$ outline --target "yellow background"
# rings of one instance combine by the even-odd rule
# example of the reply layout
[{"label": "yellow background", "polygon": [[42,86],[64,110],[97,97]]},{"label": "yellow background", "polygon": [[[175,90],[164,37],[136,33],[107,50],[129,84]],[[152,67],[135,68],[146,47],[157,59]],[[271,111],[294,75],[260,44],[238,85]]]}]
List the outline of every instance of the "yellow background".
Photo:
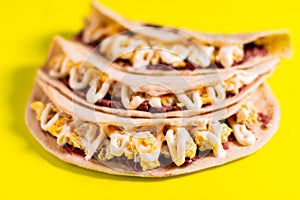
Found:
[{"label": "yellow background", "polygon": [[28,1],[15,0],[13,1],[1,1],[0,16],[1,23],[0,44],[1,57],[0,62],[1,77],[0,126],[0,163],[0,199],[35,199],[43,198],[52,199],[104,199],[108,198],[127,199],[205,199],[224,198],[239,199],[284,198],[299,199],[300,161],[300,136],[299,83],[300,17],[300,7],[297,1],[229,0],[225,1],[213,0],[208,1],[194,0],[168,1],[158,0],[145,1],[139,0],[101,0],[104,4],[127,18],[160,24],[192,29],[200,31],[230,33],[285,28],[289,29],[293,35],[294,55],[293,59],[283,61],[273,76],[268,81],[281,105],[281,120],[280,129],[268,144],[251,156],[223,166],[188,175],[173,178],[157,179],[147,179],[113,176],[86,170],[62,162],[45,151],[33,138],[25,125],[24,116],[25,105],[33,83],[37,68],[43,64],[52,37],[57,34],[69,37],[78,31],[82,26],[82,19],[88,15],[91,1],[54,0]]}]

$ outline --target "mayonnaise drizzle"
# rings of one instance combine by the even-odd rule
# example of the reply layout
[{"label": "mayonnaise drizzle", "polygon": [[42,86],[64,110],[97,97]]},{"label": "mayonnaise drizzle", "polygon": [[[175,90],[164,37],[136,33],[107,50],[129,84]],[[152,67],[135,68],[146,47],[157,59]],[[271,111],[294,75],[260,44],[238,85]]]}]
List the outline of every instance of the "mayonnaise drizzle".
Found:
[{"label": "mayonnaise drizzle", "polygon": [[86,98],[88,102],[93,103],[97,102],[98,100],[104,98],[107,93],[111,85],[111,82],[108,80],[102,83],[101,87],[97,93],[97,88],[99,80],[97,79],[93,79],[90,86],[89,90],[87,91]]},{"label": "mayonnaise drizzle", "polygon": [[215,104],[225,100],[226,98],[226,94],[225,90],[221,84],[219,84],[215,86],[209,86],[208,88],[208,92],[211,98],[212,102],[213,103]]},{"label": "mayonnaise drizzle", "polygon": [[187,150],[189,150],[193,151],[192,155],[187,156],[193,158],[195,156],[196,150],[196,145],[193,140],[192,138],[185,128],[176,128],[174,132],[174,129],[169,129],[166,133],[166,139],[167,143],[173,162],[178,166],[182,165],[185,161],[185,158],[187,155]]},{"label": "mayonnaise drizzle", "polygon": [[133,96],[133,97],[130,101],[129,96],[129,87],[125,85],[122,85],[121,92],[121,98],[122,104],[123,104],[125,108],[130,110],[138,108],[140,104],[144,102],[145,100],[145,99],[139,96]]},{"label": "mayonnaise drizzle", "polygon": [[245,124],[240,124],[236,122],[235,122],[233,118],[230,118],[228,121],[233,130],[233,133],[238,142],[242,145],[247,146],[251,145],[255,143],[256,139],[255,135],[249,130],[247,128]]},{"label": "mayonnaise drizzle", "polygon": [[[83,89],[88,86],[93,76],[93,72],[96,70],[90,69],[92,68],[87,69],[83,67],[79,68],[75,68],[75,67],[71,69],[70,74],[69,84],[72,89]],[[83,77],[79,78],[79,76],[80,75]]]},{"label": "mayonnaise drizzle", "polygon": [[52,117],[48,121],[48,118],[49,114],[52,109],[53,108],[51,103],[48,103],[44,109],[41,115],[40,122],[41,127],[43,130],[47,130],[51,128],[55,123],[56,122],[59,120],[59,115],[60,117],[59,113],[57,113]]},{"label": "mayonnaise drizzle", "polygon": [[195,90],[197,91],[193,91],[192,95],[193,101],[188,97],[185,93],[179,94],[176,95],[178,100],[185,105],[188,109],[193,110],[199,110],[202,106],[202,100],[200,96],[199,91]]}]

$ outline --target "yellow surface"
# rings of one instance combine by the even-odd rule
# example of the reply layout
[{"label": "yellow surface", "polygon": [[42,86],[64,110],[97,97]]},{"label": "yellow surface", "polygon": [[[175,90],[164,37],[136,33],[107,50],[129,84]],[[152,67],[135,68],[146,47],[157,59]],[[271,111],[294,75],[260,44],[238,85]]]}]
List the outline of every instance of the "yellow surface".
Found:
[{"label": "yellow surface", "polygon": [[90,1],[55,0],[27,1],[16,0],[1,2],[0,14],[1,26],[0,37],[1,65],[0,84],[1,92],[0,109],[1,128],[0,135],[1,146],[0,157],[0,199],[38,199],[42,198],[53,199],[153,199],[211,199],[228,197],[232,199],[288,198],[299,199],[300,161],[299,100],[299,83],[300,17],[300,7],[297,1],[264,1],[260,0],[242,1],[238,0],[234,1],[198,1],[186,0],[182,1],[160,0],[145,1],[137,0],[102,0],[104,4],[118,12],[127,18],[209,32],[241,32],[271,29],[288,28],[292,33],[295,53],[293,59],[284,61],[272,77],[268,81],[280,103],[282,111],[280,129],[269,143],[253,155],[223,166],[188,175],[164,179],[148,179],[113,176],[86,170],[62,162],[49,154],[35,141],[26,127],[24,120],[25,105],[33,83],[37,68],[43,64],[52,37],[57,34],[69,37],[79,30],[82,25],[82,18],[89,14]]}]

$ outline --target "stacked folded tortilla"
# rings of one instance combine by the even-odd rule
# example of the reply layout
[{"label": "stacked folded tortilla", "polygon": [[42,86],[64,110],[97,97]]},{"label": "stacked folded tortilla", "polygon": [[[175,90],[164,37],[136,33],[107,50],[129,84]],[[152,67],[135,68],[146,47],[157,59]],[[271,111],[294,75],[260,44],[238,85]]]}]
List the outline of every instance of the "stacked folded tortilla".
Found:
[{"label": "stacked folded tortilla", "polygon": [[32,95],[28,103],[26,116],[28,126],[36,138],[48,151],[64,161],[86,168],[113,174],[156,177],[169,176],[187,173],[223,164],[255,152],[265,144],[277,130],[280,116],[278,103],[264,80],[274,71],[281,57],[288,57],[291,51],[289,34],[285,31],[273,31],[248,34],[219,35],[213,34],[202,34],[196,32],[129,21],[124,19],[97,3],[93,3],[91,15],[85,22],[83,30],[70,41],[57,36],[53,40],[45,66],[39,69]]}]

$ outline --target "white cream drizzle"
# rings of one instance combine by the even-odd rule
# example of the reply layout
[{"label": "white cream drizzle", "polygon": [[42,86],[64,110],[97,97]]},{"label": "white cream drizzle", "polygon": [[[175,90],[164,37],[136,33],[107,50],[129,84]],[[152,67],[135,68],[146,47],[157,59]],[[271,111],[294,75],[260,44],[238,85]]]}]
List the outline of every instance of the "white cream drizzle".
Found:
[{"label": "white cream drizzle", "polygon": [[245,124],[240,124],[236,122],[231,118],[228,121],[233,130],[233,133],[238,142],[242,145],[247,146],[251,145],[255,143],[256,139],[255,135],[249,130],[247,128]]},{"label": "white cream drizzle", "polygon": [[179,94],[176,95],[178,100],[185,105],[188,109],[192,110],[196,109],[194,110],[199,110],[202,106],[202,100],[200,96],[199,91],[195,90],[197,91],[193,91],[192,95],[193,101],[188,97],[185,93]]},{"label": "white cream drizzle", "polygon": [[208,92],[213,104],[215,104],[225,100],[226,98],[226,92],[224,88],[221,84],[219,84],[215,86],[209,86],[208,88]]},{"label": "white cream drizzle", "polygon": [[93,79],[90,85],[90,87],[88,91],[87,90],[86,98],[88,102],[93,103],[97,102],[98,100],[103,99],[109,90],[109,89],[111,85],[111,81],[108,80],[102,83],[101,87],[97,93],[97,87],[99,80],[97,79]]},{"label": "white cream drizzle", "polygon": [[41,127],[43,130],[47,130],[51,128],[55,123],[56,122],[59,120],[59,115],[60,117],[59,113],[56,113],[52,118],[48,120],[48,117],[50,112],[53,108],[52,104],[51,103],[47,103],[41,115],[40,122]]},{"label": "white cream drizzle", "polygon": [[134,52],[134,57],[132,59],[132,64],[134,68],[146,66],[150,63],[154,64],[154,63],[153,59],[155,55],[154,56],[154,51],[153,51],[150,49],[139,49]]},{"label": "white cream drizzle", "polygon": [[130,110],[138,108],[140,104],[144,102],[145,100],[145,99],[139,96],[133,96],[131,100],[129,98],[129,87],[125,85],[122,85],[121,92],[121,98],[122,104],[123,104],[125,108]]},{"label": "white cream drizzle", "polygon": [[99,47],[100,52],[105,52],[107,57],[114,60],[127,54],[132,52],[138,48],[147,48],[148,46],[144,41],[140,40],[133,39],[125,35],[119,35],[116,37],[109,38],[103,41]]},{"label": "white cream drizzle", "polygon": [[217,142],[214,144],[213,149],[214,155],[218,157],[224,157],[226,156],[226,152],[223,148],[221,140],[222,124],[218,123],[212,123],[211,125],[210,123],[209,130],[214,135],[209,134],[208,137],[209,138],[213,137],[213,135],[217,137]]},{"label": "white cream drizzle", "polygon": [[[167,143],[170,153],[172,159],[174,163],[178,166],[182,165],[185,161],[187,150],[188,147],[194,151],[196,154],[196,145],[193,140],[192,138],[185,128],[178,128],[176,129],[169,129],[166,133],[166,139]],[[190,158],[194,158],[195,154],[190,157]]]},{"label": "white cream drizzle", "polygon": [[[80,71],[76,68],[72,68],[70,74],[69,84],[72,89],[82,89],[88,87],[86,86],[90,86],[86,94],[86,100],[90,103],[94,103],[101,99],[103,99],[108,92],[110,88],[112,83],[109,79],[101,83],[101,85],[98,91],[97,90],[98,84],[100,80],[99,79],[100,73],[96,73],[99,72],[95,70],[90,68],[86,68],[82,67]],[[80,81],[78,77],[81,75],[82,77]]]},{"label": "white cream drizzle", "polygon": [[[94,70],[89,68],[90,69],[83,68],[85,67],[77,68],[75,67],[71,69],[70,74],[69,84],[72,89],[83,89],[88,86],[92,78],[93,78]],[[79,76],[80,75],[83,77],[79,78]]]}]

